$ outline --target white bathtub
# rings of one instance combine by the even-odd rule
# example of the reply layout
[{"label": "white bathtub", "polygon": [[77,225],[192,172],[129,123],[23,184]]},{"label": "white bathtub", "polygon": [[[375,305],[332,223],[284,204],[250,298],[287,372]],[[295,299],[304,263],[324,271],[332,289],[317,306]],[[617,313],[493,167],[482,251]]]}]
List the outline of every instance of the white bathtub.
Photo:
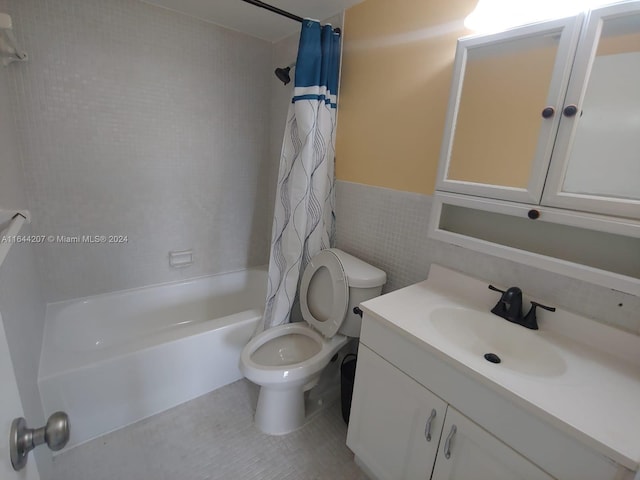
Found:
[{"label": "white bathtub", "polygon": [[48,305],[38,379],[45,416],[59,410],[65,410],[70,416],[71,434],[69,446],[73,446],[167,409],[242,378],[238,365],[241,351],[252,335],[263,311],[266,289],[267,275],[264,269],[251,269],[177,283],[134,289]]}]

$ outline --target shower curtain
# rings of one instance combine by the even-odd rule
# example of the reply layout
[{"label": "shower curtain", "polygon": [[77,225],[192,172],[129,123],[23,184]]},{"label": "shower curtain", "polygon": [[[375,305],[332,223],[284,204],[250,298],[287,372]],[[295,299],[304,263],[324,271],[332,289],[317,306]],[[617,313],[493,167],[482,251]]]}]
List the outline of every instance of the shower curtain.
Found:
[{"label": "shower curtain", "polygon": [[296,65],[293,97],[289,109],[281,154],[272,232],[267,299],[262,325],[264,329],[289,322],[300,278],[311,257],[321,250],[331,246],[334,229],[334,160],[335,150],[336,104],[340,57],[340,37],[329,24],[323,27],[316,21],[304,19],[302,27]]}]

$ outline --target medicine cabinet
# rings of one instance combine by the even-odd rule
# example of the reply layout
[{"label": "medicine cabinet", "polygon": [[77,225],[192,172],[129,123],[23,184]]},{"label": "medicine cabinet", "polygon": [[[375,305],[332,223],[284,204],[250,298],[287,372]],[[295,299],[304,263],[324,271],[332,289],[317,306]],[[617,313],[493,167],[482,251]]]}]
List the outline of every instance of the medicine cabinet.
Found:
[{"label": "medicine cabinet", "polygon": [[491,35],[464,38],[459,41],[455,62],[453,83],[438,175],[437,190],[640,219],[640,88],[640,2],[634,1],[596,9],[585,15],[531,25]]},{"label": "medicine cabinet", "polygon": [[429,233],[430,237],[584,280],[640,296],[640,87],[640,1],[629,1],[591,10],[587,14],[525,26],[495,34],[462,38],[458,45]]},{"label": "medicine cabinet", "polygon": [[582,39],[578,47],[565,101],[565,112],[575,106],[576,114],[562,116],[542,200],[547,205],[640,219],[640,88],[640,1],[616,5],[592,11]]}]

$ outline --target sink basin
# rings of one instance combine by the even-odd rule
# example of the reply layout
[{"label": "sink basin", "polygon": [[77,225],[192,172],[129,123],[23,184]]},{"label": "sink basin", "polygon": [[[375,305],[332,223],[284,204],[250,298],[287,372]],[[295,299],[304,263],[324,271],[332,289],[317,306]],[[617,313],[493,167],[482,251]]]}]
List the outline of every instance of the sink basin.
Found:
[{"label": "sink basin", "polygon": [[508,321],[490,313],[459,307],[441,307],[430,312],[429,320],[437,333],[452,346],[477,357],[478,361],[486,362],[485,354],[496,354],[501,362],[495,365],[496,368],[503,368],[529,375],[543,377],[553,377],[562,375],[566,370],[566,363],[553,346],[534,331]]}]

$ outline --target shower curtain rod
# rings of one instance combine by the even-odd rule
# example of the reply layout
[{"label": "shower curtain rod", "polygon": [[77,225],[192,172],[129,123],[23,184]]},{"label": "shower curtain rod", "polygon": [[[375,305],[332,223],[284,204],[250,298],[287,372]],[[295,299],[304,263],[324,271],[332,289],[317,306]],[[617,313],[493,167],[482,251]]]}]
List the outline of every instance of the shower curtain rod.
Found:
[{"label": "shower curtain rod", "polygon": [[[288,18],[299,22],[303,22],[304,18],[296,15],[284,10],[261,1],[262,0],[241,0],[250,4],[258,7],[263,8],[269,11]],[[340,29],[335,27],[334,32],[340,34]]]},{"label": "shower curtain rod", "polygon": [[259,0],[242,0],[255,6],[263,8],[272,12],[291,19],[299,22],[303,22],[303,18],[281,9],[271,5],[263,2]]}]

